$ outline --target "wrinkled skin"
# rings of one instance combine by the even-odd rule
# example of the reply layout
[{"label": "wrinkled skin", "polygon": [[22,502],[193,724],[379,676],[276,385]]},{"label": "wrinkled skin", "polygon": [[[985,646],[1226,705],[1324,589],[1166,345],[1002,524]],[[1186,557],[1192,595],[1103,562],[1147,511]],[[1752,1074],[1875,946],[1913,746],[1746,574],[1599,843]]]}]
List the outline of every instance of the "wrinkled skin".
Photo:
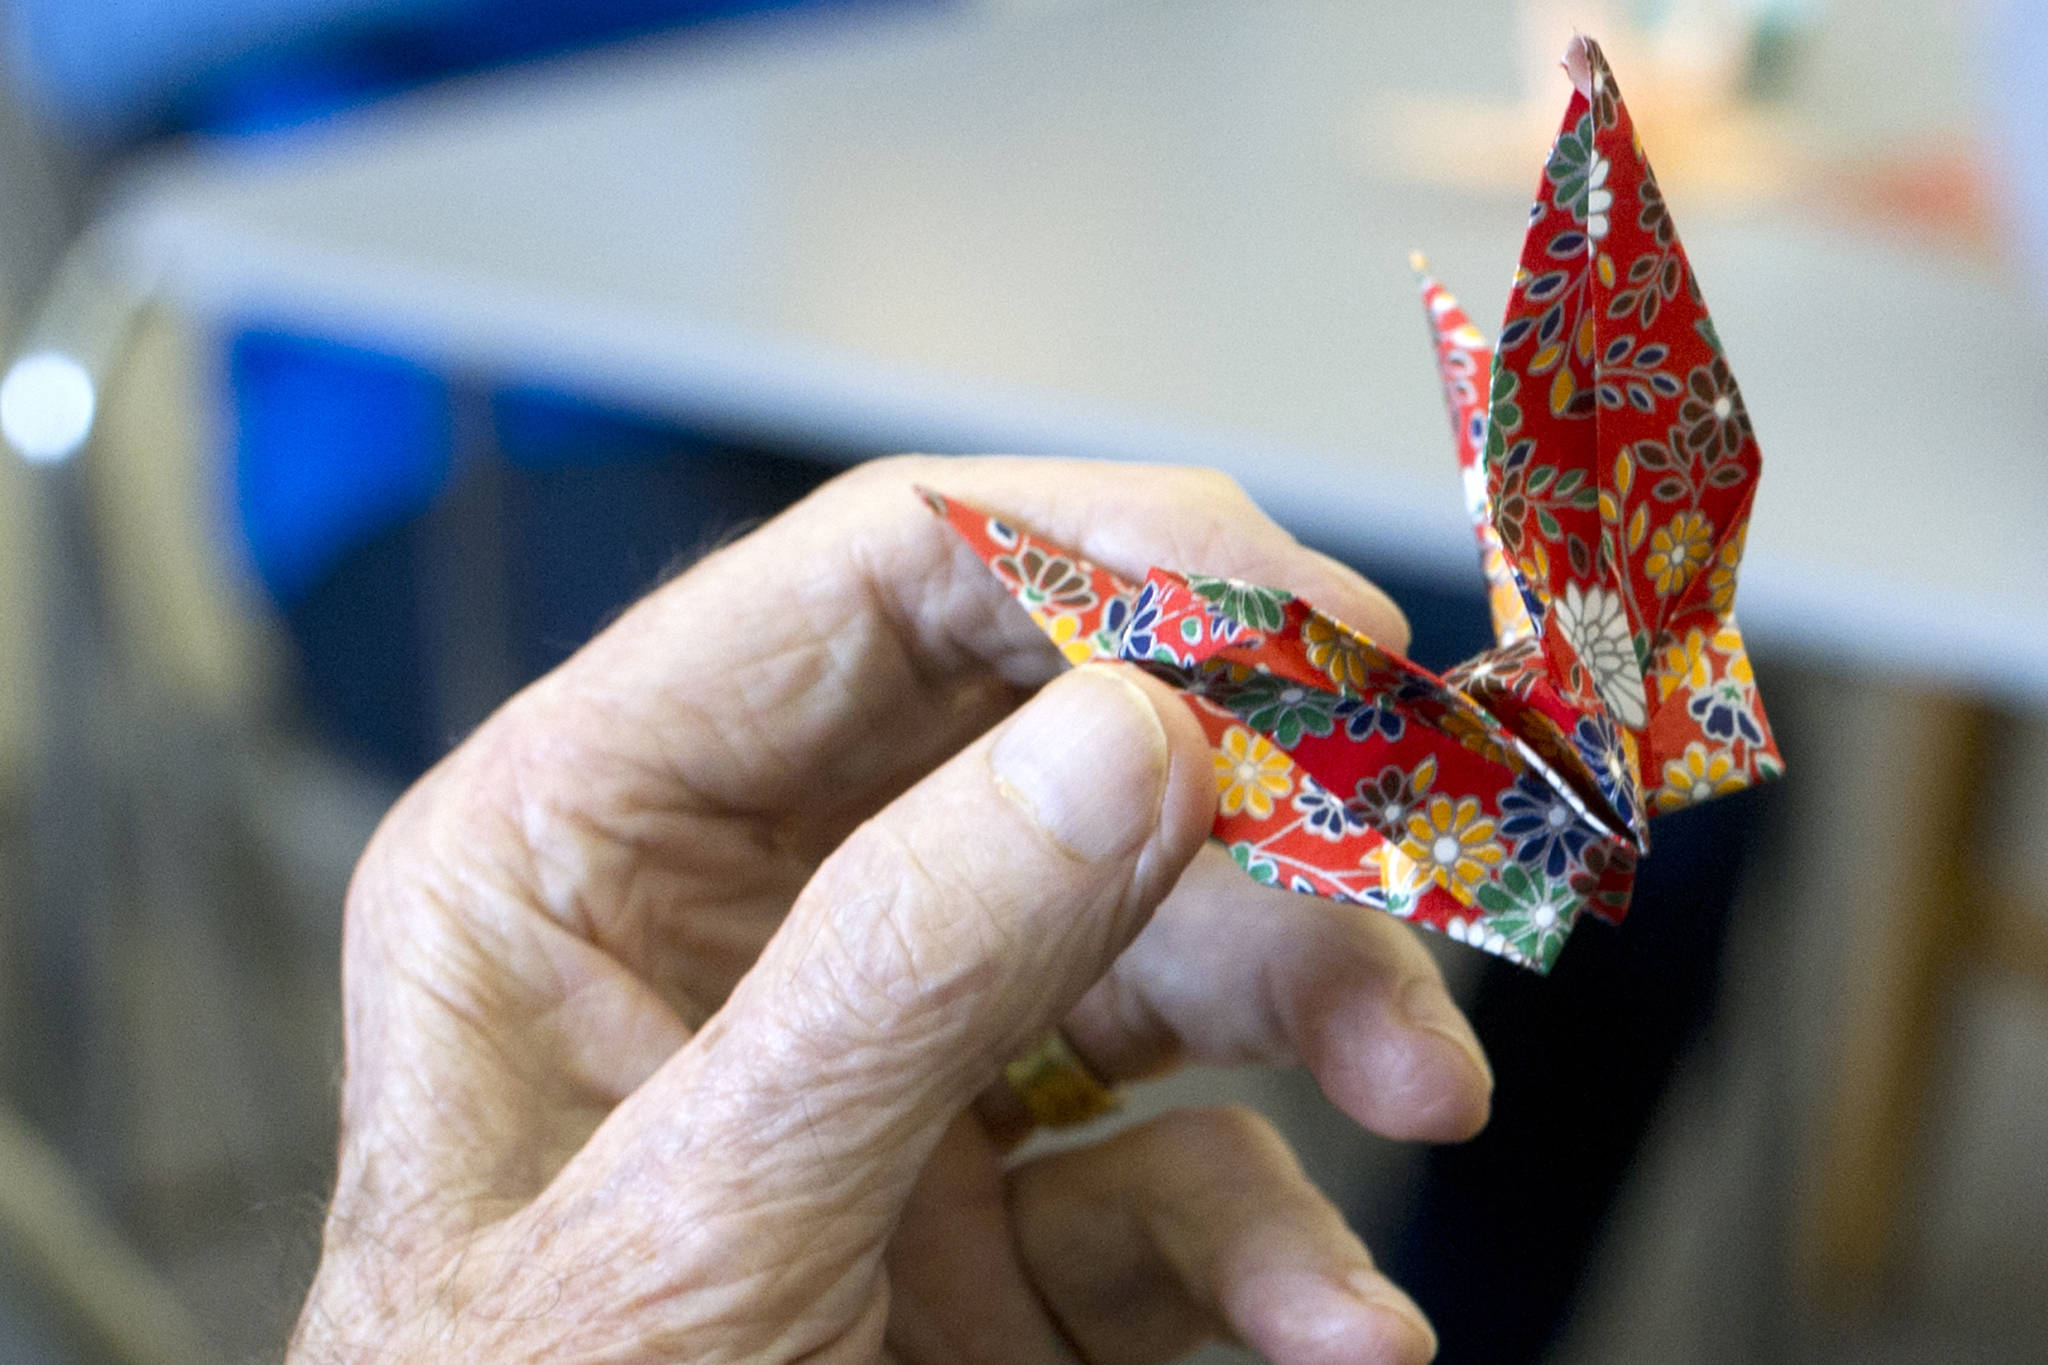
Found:
[{"label": "wrinkled skin", "polygon": [[347,1055],[339,1174],[319,1271],[292,1347],[293,1362],[895,1361],[928,1365],[1161,1362],[1214,1335],[1242,1340],[1281,1365],[1426,1360],[1434,1339],[1262,1120],[1238,1110],[1177,1113],[1079,1150],[1012,1163],[1017,1106],[995,1083],[1001,1063],[1060,1022],[1090,1065],[1115,1081],[1181,1062],[1304,1062],[1333,1102],[1362,1124],[1397,1139],[1458,1140],[1485,1123],[1492,1078],[1433,964],[1404,926],[1365,910],[1256,887],[1204,841],[1216,800],[1210,754],[1186,706],[1155,681],[1117,666],[1068,671],[986,572],[909,491],[916,482],[998,509],[1128,575],[1159,562],[1289,586],[1397,647],[1407,627],[1377,589],[1279,532],[1228,481],[1207,473],[1049,461],[900,459],[866,465],[659,589],[558,670],[512,700],[395,805],[364,855],[348,897],[344,955]]}]

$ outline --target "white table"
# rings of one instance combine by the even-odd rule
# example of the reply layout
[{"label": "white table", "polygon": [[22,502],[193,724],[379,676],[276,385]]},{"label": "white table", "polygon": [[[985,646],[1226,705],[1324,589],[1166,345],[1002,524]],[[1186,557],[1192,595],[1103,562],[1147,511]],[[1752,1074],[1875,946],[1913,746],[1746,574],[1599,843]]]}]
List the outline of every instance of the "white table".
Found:
[{"label": "white table", "polygon": [[[450,366],[533,377],[707,426],[849,448],[1044,451],[1210,463],[1231,471],[1280,519],[1324,543],[1458,583],[1477,582],[1406,250],[1419,245],[1481,320],[1499,316],[1527,202],[1391,181],[1372,145],[1388,91],[1449,89],[1499,97],[1513,87],[1512,44],[1494,8],[1200,0],[1189,4],[1074,7],[1001,20],[978,12],[843,27],[827,21],[637,48],[418,96],[258,154],[201,148],[148,167],[115,200],[111,236],[127,266],[198,318],[263,318],[359,338]],[[2015,290],[1899,246],[1754,213],[1718,214],[1666,188],[1758,425],[1767,460],[1740,606],[1761,646],[2038,701],[2048,688],[2048,339]]]}]

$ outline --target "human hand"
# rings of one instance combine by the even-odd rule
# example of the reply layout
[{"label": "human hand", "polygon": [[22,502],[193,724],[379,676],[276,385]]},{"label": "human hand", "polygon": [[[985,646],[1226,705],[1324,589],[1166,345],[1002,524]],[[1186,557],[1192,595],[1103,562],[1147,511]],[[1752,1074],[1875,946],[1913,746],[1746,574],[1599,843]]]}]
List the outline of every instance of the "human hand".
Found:
[{"label": "human hand", "polygon": [[1394,1138],[1458,1139],[1484,1123],[1491,1076],[1429,957],[1403,926],[1375,912],[1258,887],[1203,842],[1215,810],[1211,757],[1192,716],[1169,690],[1133,671],[1090,666],[1049,684],[1059,660],[978,563],[909,493],[916,481],[1006,512],[1126,574],[1163,562],[1288,586],[1396,647],[1407,629],[1389,603],[1355,574],[1291,542],[1224,479],[1189,471],[1016,460],[894,460],[865,465],[651,595],[571,660],[509,703],[395,805],[364,856],[348,898],[344,956],[346,1055],[339,1175],[320,1268],[293,1346],[293,1361],[669,1361],[1134,1362],[1166,1360],[1213,1334],[1235,1335],[1282,1365],[1425,1359],[1429,1331],[1262,1122],[1234,1110],[1169,1116],[1095,1146],[1006,1166],[999,1065],[1057,1022],[1106,1079],[1130,1079],[1182,1060],[1304,1062],[1347,1114]]}]

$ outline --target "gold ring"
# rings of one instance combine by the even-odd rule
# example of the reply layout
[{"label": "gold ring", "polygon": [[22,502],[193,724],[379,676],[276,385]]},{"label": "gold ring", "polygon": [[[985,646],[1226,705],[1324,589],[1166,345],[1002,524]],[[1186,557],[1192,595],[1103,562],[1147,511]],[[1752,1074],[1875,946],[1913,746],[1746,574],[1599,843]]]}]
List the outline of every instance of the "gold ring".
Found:
[{"label": "gold ring", "polygon": [[1074,1052],[1061,1031],[1055,1028],[1026,1052],[1006,1065],[1003,1074],[1009,1088],[1038,1125],[1052,1129],[1082,1124],[1120,1107],[1121,1101],[1116,1091],[1101,1081]]}]

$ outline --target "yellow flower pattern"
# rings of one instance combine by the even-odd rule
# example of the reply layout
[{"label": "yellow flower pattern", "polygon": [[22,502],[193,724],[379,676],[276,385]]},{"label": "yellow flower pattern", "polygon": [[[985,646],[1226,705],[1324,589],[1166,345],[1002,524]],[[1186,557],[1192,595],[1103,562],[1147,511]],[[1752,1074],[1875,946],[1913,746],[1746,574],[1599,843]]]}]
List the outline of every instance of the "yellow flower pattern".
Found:
[{"label": "yellow flower pattern", "polygon": [[1322,671],[1341,688],[1361,691],[1366,687],[1369,665],[1366,649],[1357,637],[1333,620],[1319,612],[1312,612],[1303,624],[1301,634],[1311,664]]},{"label": "yellow flower pattern", "polygon": [[1727,678],[1746,685],[1753,684],[1754,674],[1740,632],[1730,623],[1726,623],[1714,634],[1712,642],[1716,650],[1720,652],[1725,660],[1724,674]]},{"label": "yellow flower pattern", "polygon": [[1657,806],[1668,811],[1686,807],[1744,788],[1747,780],[1736,768],[1733,757],[1725,750],[1710,750],[1703,743],[1689,744],[1681,756],[1666,763],[1661,784],[1656,794]]},{"label": "yellow flower pattern", "polygon": [[1668,524],[1656,529],[1650,536],[1650,552],[1644,562],[1644,569],[1653,579],[1656,592],[1663,597],[1674,597],[1689,584],[1711,554],[1708,524],[1704,515],[1695,510],[1678,513]]},{"label": "yellow flower pattern", "polygon": [[1488,580],[1488,593],[1490,612],[1497,638],[1507,642],[1533,636],[1536,632],[1521,594],[1509,573],[1505,558],[1497,547],[1488,546],[1484,562]]},{"label": "yellow flower pattern", "polygon": [[1400,849],[1422,869],[1447,881],[1470,888],[1502,861],[1505,851],[1495,837],[1496,823],[1483,814],[1479,801],[1471,796],[1456,798],[1440,793],[1410,815]]},{"label": "yellow flower pattern", "polygon": [[1092,639],[1083,633],[1081,618],[1069,615],[1051,616],[1040,610],[1034,610],[1030,613],[1033,620],[1058,649],[1062,656],[1069,664],[1080,665],[1098,657],[1098,651]]},{"label": "yellow flower pattern", "polygon": [[1667,647],[1662,656],[1658,673],[1659,700],[1668,699],[1681,685],[1697,693],[1712,682],[1712,665],[1705,634],[1697,628],[1686,632],[1683,639]]},{"label": "yellow flower pattern", "polygon": [[1746,523],[1723,543],[1708,578],[1711,608],[1717,615],[1726,615],[1732,608],[1736,590],[1737,570],[1742,557],[1747,531]]},{"label": "yellow flower pattern", "polygon": [[1263,737],[1238,725],[1225,730],[1212,758],[1222,814],[1233,816],[1246,812],[1256,821],[1271,818],[1276,800],[1286,796],[1293,788],[1293,761]]},{"label": "yellow flower pattern", "polygon": [[1489,730],[1476,710],[1446,710],[1436,721],[1437,727],[1467,750],[1495,762],[1510,763],[1515,761],[1501,743]]}]

